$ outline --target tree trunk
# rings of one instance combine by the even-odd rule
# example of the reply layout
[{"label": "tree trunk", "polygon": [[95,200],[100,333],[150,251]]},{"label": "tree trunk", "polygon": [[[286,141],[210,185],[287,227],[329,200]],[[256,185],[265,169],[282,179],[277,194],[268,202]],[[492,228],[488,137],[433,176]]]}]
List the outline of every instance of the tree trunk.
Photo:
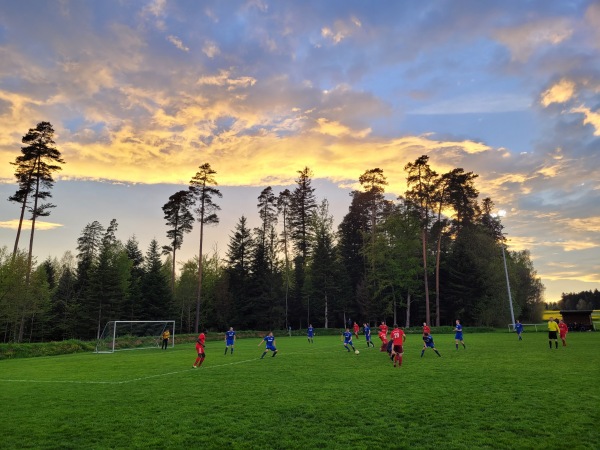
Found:
[{"label": "tree trunk", "polygon": [[410,314],[411,298],[410,291],[407,295],[407,300],[406,319],[406,323],[405,327],[408,328],[410,327]]},{"label": "tree trunk", "polygon": [[324,326],[326,330],[328,327],[328,300],[327,293],[325,293],[325,321]]},{"label": "tree trunk", "polygon": [[425,295],[426,315],[426,322],[430,324],[430,305],[429,292],[428,281],[427,258],[427,242],[426,231],[423,227],[422,234],[422,246],[423,258],[424,280]]},{"label": "tree trunk", "polygon": [[200,317],[200,309],[202,294],[202,286],[203,264],[203,258],[202,254],[203,248],[203,217],[201,217],[200,226],[200,241],[199,245],[198,280],[198,285],[196,307],[195,330],[196,335],[199,333]]}]

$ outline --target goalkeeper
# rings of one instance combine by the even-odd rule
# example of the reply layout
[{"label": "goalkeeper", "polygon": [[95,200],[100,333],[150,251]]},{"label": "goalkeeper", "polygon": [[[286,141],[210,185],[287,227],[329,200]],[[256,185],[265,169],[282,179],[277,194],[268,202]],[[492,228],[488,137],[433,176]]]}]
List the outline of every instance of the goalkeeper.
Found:
[{"label": "goalkeeper", "polygon": [[170,332],[169,328],[167,328],[163,331],[162,336],[162,344],[161,349],[166,350],[168,347],[169,340],[170,336]]}]

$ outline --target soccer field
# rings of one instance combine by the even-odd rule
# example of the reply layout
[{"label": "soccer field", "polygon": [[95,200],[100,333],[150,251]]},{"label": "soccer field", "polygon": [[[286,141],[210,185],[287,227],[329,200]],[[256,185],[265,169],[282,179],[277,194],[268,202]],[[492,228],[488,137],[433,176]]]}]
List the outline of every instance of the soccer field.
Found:
[{"label": "soccer field", "polygon": [[407,335],[403,367],[394,369],[386,355],[377,348],[368,350],[362,337],[354,343],[360,354],[346,353],[338,336],[316,336],[314,344],[301,337],[277,337],[278,355],[259,359],[265,346],[257,347],[260,339],[238,339],[234,355],[223,355],[224,342],[207,342],[207,359],[201,368],[191,369],[196,355],[193,344],[176,345],[174,349],[126,351],[109,354],[79,354],[51,357],[0,361],[0,397],[3,413],[0,423],[0,449],[45,448],[59,449],[152,448],[170,449],[211,448],[283,449],[300,448],[427,448],[448,449],[471,448],[599,448],[598,430],[600,395],[600,333],[569,333],[568,347],[549,350],[546,332],[526,333],[520,343],[515,334],[503,333],[474,334],[465,333],[466,349],[455,350],[453,335],[433,335],[441,358],[429,349],[421,359],[421,335]]}]

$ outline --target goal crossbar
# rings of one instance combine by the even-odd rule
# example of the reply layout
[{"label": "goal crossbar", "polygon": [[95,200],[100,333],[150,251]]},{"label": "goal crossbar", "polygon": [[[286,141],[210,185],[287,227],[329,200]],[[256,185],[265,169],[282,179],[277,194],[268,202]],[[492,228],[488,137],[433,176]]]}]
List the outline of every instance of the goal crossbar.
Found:
[{"label": "goal crossbar", "polygon": [[95,351],[97,353],[111,353],[121,350],[131,350],[153,348],[159,348],[162,344],[163,339],[161,334],[168,329],[170,333],[168,344],[170,347],[174,347],[175,337],[175,320],[160,320],[148,321],[138,320],[134,321],[118,320],[107,322],[102,333],[98,338]]}]

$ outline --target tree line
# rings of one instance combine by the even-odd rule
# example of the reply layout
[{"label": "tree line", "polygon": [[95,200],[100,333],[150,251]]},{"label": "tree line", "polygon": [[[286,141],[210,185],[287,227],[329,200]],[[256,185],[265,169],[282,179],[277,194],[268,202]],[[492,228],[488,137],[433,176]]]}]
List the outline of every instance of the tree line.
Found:
[{"label": "tree line", "polygon": [[596,310],[600,309],[600,291],[597,289],[575,293],[563,293],[561,296],[561,300],[557,302],[551,302],[546,305],[547,309],[556,310]]},{"label": "tree line", "polygon": [[[351,192],[347,213],[336,228],[326,198],[319,199],[312,185],[313,173],[307,166],[297,172],[294,188],[277,191],[266,185],[256,200],[257,227],[249,228],[248,217],[241,215],[230,234],[225,255],[203,250],[204,227],[218,224],[219,216],[217,173],[208,162],[200,165],[186,188],[173,193],[162,207],[167,228],[163,247],[154,239],[143,254],[134,235],[124,243],[117,238],[118,223],[115,218],[105,227],[95,220],[87,225],[77,240],[77,255],[66,252],[61,259],[51,257],[38,265],[32,264],[34,218],[48,214],[52,204],[38,202],[51,197],[52,175],[63,162],[54,146],[52,125],[44,121],[24,137],[20,156],[15,159],[18,190],[9,200],[21,205],[21,219],[13,252],[0,248],[0,319],[4,341],[96,338],[107,320],[158,320],[175,318],[180,332],[196,332],[200,329],[278,329],[316,327],[340,327],[350,321],[375,323],[384,320],[408,326],[425,322],[435,325],[449,325],[458,317],[467,325],[503,326],[511,322],[502,250],[506,240],[491,198],[480,199],[475,183],[477,175],[457,168],[440,175],[430,167],[427,154],[405,165],[407,191],[393,200],[384,190],[388,184],[383,168],[368,169],[357,178],[360,188]],[[505,251],[506,263],[515,317],[530,322],[541,320],[543,287],[527,251]],[[200,240],[197,256],[187,261],[177,261],[177,252],[196,225]],[[19,251],[18,242],[24,211],[31,212],[32,228],[29,252]]]}]

